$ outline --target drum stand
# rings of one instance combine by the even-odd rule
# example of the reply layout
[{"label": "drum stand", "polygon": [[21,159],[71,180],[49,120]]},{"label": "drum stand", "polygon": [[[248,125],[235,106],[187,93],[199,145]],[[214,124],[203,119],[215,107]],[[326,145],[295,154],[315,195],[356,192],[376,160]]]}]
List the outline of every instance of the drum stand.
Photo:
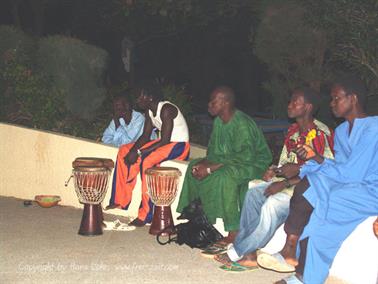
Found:
[{"label": "drum stand", "polygon": [[154,208],[154,213],[152,223],[150,227],[149,233],[153,235],[157,235],[161,233],[162,237],[170,234],[174,232],[174,224],[173,220],[170,206],[159,206],[155,205]]},{"label": "drum stand", "polygon": [[103,233],[102,227],[103,221],[103,217],[101,204],[89,204],[85,203],[80,228],[78,234],[85,236],[91,236],[102,235]]}]

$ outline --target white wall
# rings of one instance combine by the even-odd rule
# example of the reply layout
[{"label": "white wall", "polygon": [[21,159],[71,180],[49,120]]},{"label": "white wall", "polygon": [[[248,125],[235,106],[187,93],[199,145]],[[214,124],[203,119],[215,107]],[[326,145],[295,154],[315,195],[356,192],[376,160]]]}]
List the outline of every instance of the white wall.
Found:
[{"label": "white wall", "polygon": [[[72,179],[67,187],[63,186],[71,174],[72,168],[72,162],[78,157],[91,157],[108,158],[115,161],[118,149],[114,147],[84,139],[79,139],[74,137],[2,123],[0,123],[0,135],[1,139],[0,156],[1,163],[0,168],[1,173],[0,186],[0,194],[4,196],[10,196],[23,199],[34,199],[34,196],[40,194],[51,194],[61,196],[61,205],[72,206],[80,208],[84,205],[79,203],[74,188]],[[132,203],[127,211],[116,209],[107,211],[108,213],[133,217],[137,216],[139,206],[141,198],[140,189],[140,179],[138,181],[134,191]],[[173,161],[163,164],[179,168],[183,175],[180,181],[180,191],[187,166],[187,162]],[[195,145],[191,147],[191,157],[200,157],[206,155],[206,148]],[[111,193],[111,177],[108,190],[102,206],[107,206]],[[172,207],[172,212],[176,208],[178,199],[177,197]]]}]

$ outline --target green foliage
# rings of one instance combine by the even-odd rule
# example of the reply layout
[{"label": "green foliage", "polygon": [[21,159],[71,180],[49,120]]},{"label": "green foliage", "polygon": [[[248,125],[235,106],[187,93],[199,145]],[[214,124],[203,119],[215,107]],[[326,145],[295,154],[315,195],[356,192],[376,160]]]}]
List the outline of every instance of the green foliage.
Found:
[{"label": "green foliage", "polygon": [[304,6],[309,10],[307,20],[315,27],[324,29],[327,33],[329,39],[332,39],[332,43],[328,46],[330,55],[332,60],[345,71],[353,72],[366,82],[370,92],[369,101],[368,105],[371,113],[378,114],[378,19],[378,1],[374,0],[323,0],[319,1],[312,1]]},{"label": "green foliage", "polygon": [[[28,37],[22,32],[16,29],[7,27],[0,27],[0,93],[0,119],[9,122],[47,130],[52,130],[86,138],[95,139],[99,137],[109,121],[108,115],[112,113],[111,97],[104,101],[105,90],[102,84],[102,76],[105,69],[106,57],[106,52],[73,39],[61,37],[46,38],[39,40]],[[73,110],[69,111],[66,107],[67,102],[74,104],[74,99],[71,94],[76,95],[81,92],[86,95],[86,101],[81,94],[79,99],[81,104],[76,110],[80,114],[76,115]],[[96,108],[96,119],[88,119],[87,112]],[[88,95],[94,93],[95,99]],[[98,99],[100,93],[102,95],[101,100]]]},{"label": "green foliage", "polygon": [[142,9],[144,14],[151,16],[157,16],[170,19],[173,22],[177,24],[192,21],[194,18],[202,24],[207,23],[217,17],[231,17],[235,16],[241,7],[247,7],[251,6],[251,1],[246,0],[220,1],[183,0],[143,0],[137,1],[128,0],[124,1],[116,1],[121,9],[122,12],[125,17],[132,15],[132,13],[139,13]]},{"label": "green foliage", "polygon": [[[260,4],[261,22],[253,36],[254,51],[258,58],[265,63],[270,71],[272,79],[264,84],[265,89],[272,95],[273,101],[272,111],[274,116],[281,117],[285,112],[286,104],[279,105],[283,102],[283,91],[287,91],[295,85],[307,84],[318,90],[339,73],[352,72],[365,81],[370,91],[369,103],[370,113],[378,113],[378,52],[378,2],[374,0],[328,0],[310,1],[292,0],[284,3],[276,0],[264,0]],[[328,113],[323,110],[324,120],[330,119]],[[327,108],[328,102],[320,102]],[[322,96],[323,101],[328,99]]]},{"label": "green foliage", "polygon": [[77,39],[61,36],[51,36],[40,40],[37,55],[39,69],[46,74],[50,74],[55,86],[63,92],[65,105],[72,113],[79,117],[87,119],[93,118],[96,110],[100,107],[105,97],[106,90],[103,84],[104,75],[107,64],[107,53],[101,49],[87,44]]},{"label": "green foliage", "polygon": [[255,5],[254,1],[246,0],[235,0],[231,1],[223,0],[212,1],[194,0],[113,0],[119,11],[118,17],[119,23],[123,23],[119,28],[136,42],[143,42],[152,38],[166,36],[176,35],[195,28],[202,28],[216,22],[219,30],[226,28],[223,24],[229,20],[233,20],[241,11],[250,10],[253,5]]},{"label": "green foliage", "polygon": [[275,77],[270,79],[270,80],[263,83],[264,89],[268,91],[268,93],[272,95],[273,100],[272,100],[270,105],[267,110],[272,114],[273,119],[283,119],[287,118],[287,104],[289,97],[289,88],[286,82],[279,79],[279,78]]},{"label": "green foliage", "polygon": [[169,101],[177,105],[185,117],[189,117],[192,113],[191,102],[190,103],[191,98],[187,93],[184,86],[177,86],[173,84],[166,84],[162,86],[162,90],[164,98],[164,99]]},{"label": "green foliage", "polygon": [[6,26],[2,25],[4,26],[0,26],[0,54],[2,57],[0,64],[0,68],[4,67],[4,64],[8,61],[16,57],[18,62],[26,65],[30,67],[32,64],[33,55],[35,50],[36,44],[36,40],[17,29],[11,26]]},{"label": "green foliage", "polygon": [[268,66],[272,79],[264,84],[265,89],[272,95],[273,103],[271,111],[274,117],[286,117],[286,108],[289,90],[300,85],[309,85],[319,91],[321,84],[328,76],[325,60],[326,45],[327,43],[325,35],[321,31],[313,29],[305,24],[303,8],[290,2],[282,4],[277,1],[273,1],[275,3],[267,7],[261,22],[256,32],[254,39],[254,51],[257,57]]},{"label": "green foliage", "polygon": [[[30,126],[39,128],[50,129],[56,126],[57,122],[64,111],[61,106],[61,93],[51,85],[47,77],[42,73],[35,71],[33,61],[33,48],[36,45],[33,39],[27,36],[22,32],[16,29],[8,27],[0,27],[0,44],[1,48],[0,73],[0,118],[14,123],[19,123]],[[7,37],[2,36],[7,35]]]},{"label": "green foliage", "polygon": [[58,90],[54,90],[49,83],[48,79],[42,74],[35,73],[26,66],[14,59],[12,59],[5,64],[4,68],[1,69],[0,75],[1,85],[6,86],[6,90],[2,98],[1,107],[2,118],[6,117],[10,118],[12,122],[21,122],[30,126],[47,129],[53,129],[64,111],[62,108],[62,98],[61,94]]}]

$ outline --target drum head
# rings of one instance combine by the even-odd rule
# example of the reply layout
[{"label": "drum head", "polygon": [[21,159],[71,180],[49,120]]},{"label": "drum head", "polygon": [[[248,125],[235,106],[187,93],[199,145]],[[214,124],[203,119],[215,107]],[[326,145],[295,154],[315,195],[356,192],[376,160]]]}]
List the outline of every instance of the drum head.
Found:
[{"label": "drum head", "polygon": [[110,169],[114,168],[114,164],[113,160],[104,158],[84,157],[78,157],[80,158],[76,158],[72,163],[72,166],[74,169],[82,167],[97,168],[106,168]]},{"label": "drum head", "polygon": [[181,171],[178,169],[174,167],[154,167],[147,169],[145,172],[145,174],[150,175],[155,175],[172,176],[181,176]]}]

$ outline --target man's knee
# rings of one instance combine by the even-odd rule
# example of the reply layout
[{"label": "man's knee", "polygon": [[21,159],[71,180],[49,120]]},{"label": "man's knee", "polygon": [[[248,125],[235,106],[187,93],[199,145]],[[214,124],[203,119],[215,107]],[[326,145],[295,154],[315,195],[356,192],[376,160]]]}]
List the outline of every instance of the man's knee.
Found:
[{"label": "man's knee", "polygon": [[123,158],[130,150],[134,144],[135,143],[131,143],[129,144],[125,144],[119,147],[118,154],[118,156]]},{"label": "man's knee", "polygon": [[294,196],[295,194],[299,194],[301,195],[308,189],[310,185],[308,181],[307,177],[305,177],[295,186],[294,191]]},{"label": "man's knee", "polygon": [[304,196],[303,197],[304,192],[308,189],[309,185],[307,178],[305,177],[295,186],[293,194],[290,201],[290,207],[293,208],[291,207],[301,206],[301,204],[306,203],[308,203]]},{"label": "man's knee", "polygon": [[[274,195],[267,198],[262,207],[262,210],[265,210],[273,213],[277,213],[281,214],[281,212],[285,212],[285,213],[289,211],[290,197],[288,196],[287,198],[283,198],[277,199],[279,198],[273,198],[275,197]],[[277,194],[281,194],[280,193],[277,193]],[[282,194],[284,194],[285,193],[281,193]]]},{"label": "man's knee", "polygon": [[252,202],[258,199],[261,199],[262,195],[263,197],[263,192],[260,191],[255,189],[249,189],[246,194],[245,199],[249,201],[250,202]]}]

